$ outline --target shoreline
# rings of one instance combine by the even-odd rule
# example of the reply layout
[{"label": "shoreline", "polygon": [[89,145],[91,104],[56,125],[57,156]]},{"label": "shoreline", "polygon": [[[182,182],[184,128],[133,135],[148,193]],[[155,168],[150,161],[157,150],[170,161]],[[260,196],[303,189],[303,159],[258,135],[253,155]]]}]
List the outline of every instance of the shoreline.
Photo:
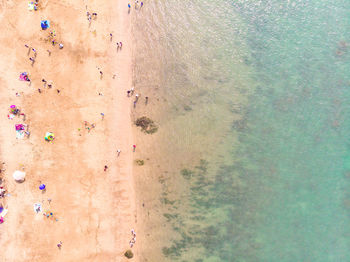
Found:
[{"label": "shoreline", "polygon": [[[98,16],[89,27],[84,6],[77,2],[68,3],[43,2],[43,7],[36,12],[27,11],[25,0],[15,5],[4,6],[4,10],[0,17],[4,25],[1,39],[3,44],[0,52],[3,58],[0,68],[2,74],[0,92],[4,98],[0,104],[2,109],[1,154],[6,169],[4,176],[8,191],[11,195],[5,198],[8,211],[3,224],[0,239],[3,261],[109,261],[125,261],[124,252],[129,248],[130,230],[136,227],[136,200],[133,173],[133,138],[130,100],[126,96],[126,92],[131,86],[132,80],[131,61],[132,57],[130,21],[127,11],[127,3],[119,0],[116,6],[109,3],[96,3],[87,6],[89,12],[96,12]],[[30,138],[21,140],[15,138],[14,125],[22,121],[18,118],[11,120],[6,118],[6,111],[11,104],[17,105],[27,115],[24,123],[29,126]],[[45,41],[46,32],[40,29],[40,20],[43,16],[49,19],[58,39],[65,47],[61,50]],[[15,183],[11,175],[14,171],[23,167],[26,173],[26,181],[21,184]],[[35,64],[31,67],[25,44],[35,47],[37,55]],[[54,214],[48,218],[40,214],[36,214],[33,209],[33,203],[42,203],[43,211],[48,210]],[[29,72],[32,81],[31,86],[18,80],[18,74],[23,71]],[[55,140],[49,143],[44,140],[44,134],[49,131],[55,132]],[[42,87],[41,78],[52,80],[53,88]],[[132,261],[139,261],[138,243],[132,249],[135,255]],[[123,41],[123,51],[116,52],[115,41]],[[96,124],[90,131],[84,128],[84,121]],[[46,186],[46,192],[42,193],[37,187],[43,182]],[[60,240],[63,244],[60,250],[55,246]],[[113,33],[113,42],[109,38],[109,33]],[[121,154],[117,158],[117,149],[121,149]],[[99,70],[104,72],[100,79]],[[51,56],[45,51],[51,49]],[[20,93],[21,97],[16,97],[16,92]],[[109,168],[104,172],[105,164]],[[100,116],[104,112],[104,119]]]}]

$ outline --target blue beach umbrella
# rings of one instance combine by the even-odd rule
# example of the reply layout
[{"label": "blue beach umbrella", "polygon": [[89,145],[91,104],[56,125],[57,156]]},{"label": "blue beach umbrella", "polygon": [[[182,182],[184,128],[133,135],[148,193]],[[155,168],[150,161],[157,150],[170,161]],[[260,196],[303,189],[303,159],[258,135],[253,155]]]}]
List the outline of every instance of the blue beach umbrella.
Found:
[{"label": "blue beach umbrella", "polygon": [[39,187],[40,190],[44,190],[46,188],[45,184],[41,184]]},{"label": "blue beach umbrella", "polygon": [[45,30],[50,27],[50,22],[47,20],[42,20],[41,23],[41,27],[44,31]]}]

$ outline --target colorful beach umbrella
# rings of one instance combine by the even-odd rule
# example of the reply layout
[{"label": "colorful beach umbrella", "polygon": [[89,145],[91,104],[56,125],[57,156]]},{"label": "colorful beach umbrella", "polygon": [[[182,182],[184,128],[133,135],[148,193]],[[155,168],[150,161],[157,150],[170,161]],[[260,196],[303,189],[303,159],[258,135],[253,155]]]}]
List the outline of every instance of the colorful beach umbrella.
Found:
[{"label": "colorful beach umbrella", "polygon": [[22,124],[16,124],[15,127],[16,131],[24,130],[24,125]]},{"label": "colorful beach umbrella", "polygon": [[41,22],[41,26],[42,30],[45,30],[50,27],[50,23],[49,20],[42,20]]},{"label": "colorful beach umbrella", "polygon": [[51,132],[47,132],[45,136],[45,140],[48,141],[53,141],[54,139],[54,134]]},{"label": "colorful beach umbrella", "polygon": [[28,74],[26,72],[22,72],[21,74],[20,72],[20,77],[18,78],[22,81],[30,81]]}]

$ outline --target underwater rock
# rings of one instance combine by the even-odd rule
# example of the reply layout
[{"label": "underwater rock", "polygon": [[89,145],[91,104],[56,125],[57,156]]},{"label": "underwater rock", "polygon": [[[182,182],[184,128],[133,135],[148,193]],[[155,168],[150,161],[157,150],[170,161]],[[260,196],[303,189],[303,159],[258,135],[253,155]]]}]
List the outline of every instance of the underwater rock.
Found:
[{"label": "underwater rock", "polygon": [[146,133],[149,134],[151,134],[155,133],[158,129],[158,128],[154,122],[154,121],[147,117],[144,116],[139,118],[135,121],[136,126],[141,127],[141,130]]},{"label": "underwater rock", "polygon": [[133,258],[133,256],[134,256],[132,251],[131,250],[127,250],[124,254],[126,258],[127,257],[129,259]]}]

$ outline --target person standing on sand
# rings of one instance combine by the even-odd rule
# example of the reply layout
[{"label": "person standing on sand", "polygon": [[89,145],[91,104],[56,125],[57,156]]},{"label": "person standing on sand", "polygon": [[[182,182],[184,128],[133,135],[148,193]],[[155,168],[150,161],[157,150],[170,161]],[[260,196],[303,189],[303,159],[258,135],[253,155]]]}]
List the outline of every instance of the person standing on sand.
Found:
[{"label": "person standing on sand", "polygon": [[119,149],[117,149],[117,154],[118,158],[121,152],[121,150]]},{"label": "person standing on sand", "polygon": [[60,250],[62,246],[62,241],[60,241],[57,245],[57,246]]},{"label": "person standing on sand", "polygon": [[104,113],[100,113],[102,117],[102,120],[104,120]]},{"label": "person standing on sand", "polygon": [[146,96],[145,99],[145,103],[147,106],[148,102],[148,96]]},{"label": "person standing on sand", "polygon": [[106,164],[104,167],[104,171],[106,172],[108,168],[108,166]]},{"label": "person standing on sand", "polygon": [[136,150],[136,145],[134,143],[133,148],[133,152],[137,151]]}]

